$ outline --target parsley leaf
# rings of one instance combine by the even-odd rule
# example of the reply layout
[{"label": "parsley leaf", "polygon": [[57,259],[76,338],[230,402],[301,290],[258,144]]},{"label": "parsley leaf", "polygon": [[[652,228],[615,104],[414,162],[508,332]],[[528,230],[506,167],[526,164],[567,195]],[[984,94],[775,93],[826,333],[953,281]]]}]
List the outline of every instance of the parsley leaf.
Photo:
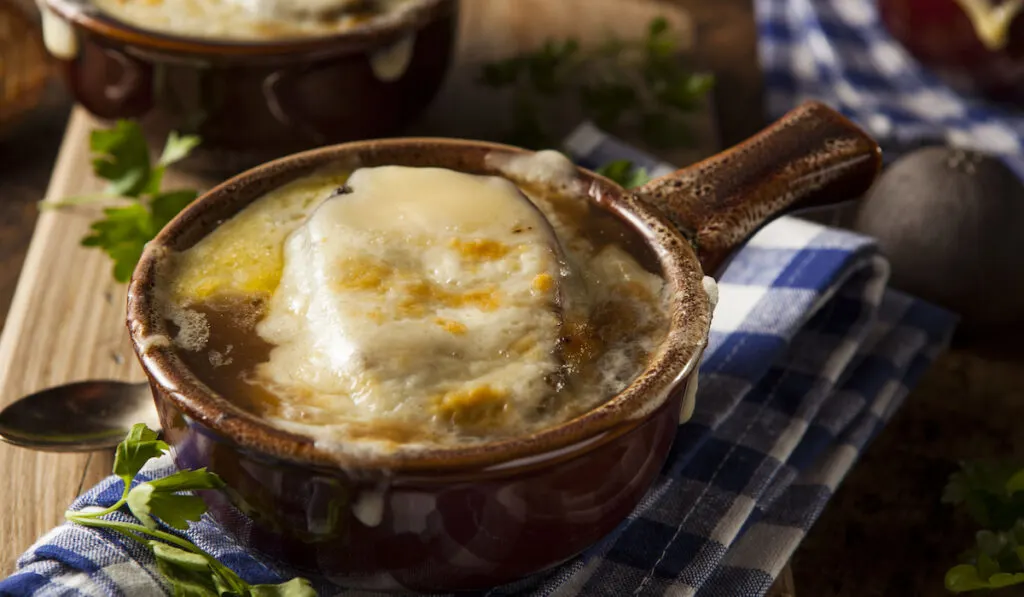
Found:
[{"label": "parsley leaf", "polygon": [[155,194],[150,201],[150,210],[151,216],[150,227],[154,236],[181,211],[197,197],[198,193],[194,190],[180,190]]},{"label": "parsley leaf", "polygon": [[525,61],[526,69],[529,74],[530,82],[535,90],[544,95],[554,95],[560,90],[565,69],[569,67],[571,58],[579,51],[579,42],[573,39],[569,39],[559,43],[549,39],[530,60]]},{"label": "parsley leaf", "polygon": [[620,160],[614,160],[603,165],[596,170],[597,173],[607,177],[626,189],[631,189],[641,186],[652,179],[651,178],[645,168],[636,168],[631,160],[622,159]]},{"label": "parsley leaf", "polygon": [[95,175],[108,181],[107,194],[120,197],[139,198],[143,195],[158,193],[166,166],[185,158],[201,141],[195,135],[180,135],[174,131],[170,132],[162,153],[156,164],[152,166],[147,142],[140,126],[136,121],[118,120],[112,129],[97,129],[90,133],[90,149],[94,153],[93,166]]},{"label": "parsley leaf", "polygon": [[694,72],[679,59],[677,38],[666,18],[658,17],[650,21],[644,36],[633,41],[610,37],[596,47],[584,49],[576,39],[548,40],[538,49],[483,65],[477,78],[481,85],[513,93],[511,128],[504,136],[506,141],[534,149],[548,147],[556,133],[546,130],[545,123],[557,125],[563,120],[554,99],[566,99],[579,105],[585,118],[614,133],[636,132],[645,142],[658,147],[678,147],[692,145],[693,137],[684,118],[685,114],[698,110],[714,82],[712,75]]},{"label": "parsley leaf", "polygon": [[189,521],[198,521],[207,508],[200,497],[194,496],[159,492],[151,483],[143,483],[136,486],[130,491],[126,502],[133,515],[141,521],[148,529],[156,529],[158,525],[152,516],[157,516],[167,525],[180,530],[187,530]]},{"label": "parsley leaf", "polygon": [[158,434],[141,423],[133,426],[125,440],[117,446],[112,473],[125,480],[126,491],[132,480],[148,460],[159,456],[169,449],[168,445],[158,438]]},{"label": "parsley leaf", "polygon": [[171,546],[156,540],[148,542],[155,555],[158,569],[165,578],[171,583],[175,597],[206,597],[225,594],[224,587],[218,576],[212,573],[208,559],[201,555]]},{"label": "parsley leaf", "polygon": [[208,597],[212,595],[225,596],[247,596],[252,595],[250,586],[231,570],[206,553],[187,550],[156,541],[150,541],[160,571],[172,585],[175,596],[190,597],[195,596]]},{"label": "parsley leaf", "polygon": [[[204,469],[184,470],[130,487],[135,476],[149,459],[160,456],[169,446],[143,424],[136,424],[117,448],[113,472],[125,481],[125,489],[121,499],[105,509],[97,511],[66,511],[65,518],[72,523],[121,533],[148,545],[154,554],[158,569],[170,584],[176,597],[208,597],[212,596],[251,597],[316,597],[316,592],[307,580],[299,577],[277,585],[250,585],[224,564],[183,537],[159,529],[154,516],[175,529],[186,530],[190,521],[197,521],[207,509],[201,497],[180,493],[186,491],[223,489],[225,484],[218,476]],[[142,524],[104,518],[126,506]]]},{"label": "parsley leaf", "polygon": [[279,585],[255,585],[251,587],[250,594],[254,597],[316,597],[316,593],[306,579],[302,578],[295,578]]},{"label": "parsley leaf", "polygon": [[953,566],[946,574],[945,583],[947,589],[956,593],[982,589],[994,589],[1024,583],[1024,573],[994,573],[985,577],[975,565],[964,565]]},{"label": "parsley leaf", "polygon": [[591,118],[598,126],[608,129],[617,126],[623,115],[637,103],[637,95],[635,90],[627,84],[612,82],[581,86],[579,93],[581,105],[588,111]]},{"label": "parsley leaf", "polygon": [[1020,517],[1024,517],[1024,493],[1017,493],[1017,484],[1020,480],[1018,472],[1020,466],[1010,462],[991,461],[993,462],[966,462],[961,464],[961,469],[951,475],[943,493],[942,501],[954,505],[964,505],[968,513],[980,527],[990,529],[1004,529],[1012,527]]},{"label": "parsley leaf", "polygon": [[169,476],[140,484],[130,490],[126,502],[132,513],[148,528],[153,529],[157,528],[154,516],[173,528],[187,530],[189,521],[198,521],[207,508],[200,497],[192,495],[185,495],[177,492],[205,489],[219,489],[225,487],[220,478],[203,468],[190,471],[180,471]]},{"label": "parsley leaf", "polygon": [[139,125],[136,121],[118,120],[112,129],[100,129],[92,131],[90,135],[90,149],[95,155],[92,162],[94,171],[97,176],[108,181],[107,193],[112,195],[134,197],[139,195],[149,184],[151,169],[147,143]]},{"label": "parsley leaf", "polygon": [[659,16],[654,18],[649,24],[648,28],[649,40],[655,40],[661,35],[667,33],[669,30],[669,25],[667,19],[664,17]]},{"label": "parsley leaf", "polygon": [[147,482],[159,491],[168,492],[185,491],[207,489],[224,489],[224,483],[216,474],[209,472],[204,468],[179,471],[167,476]]},{"label": "parsley leaf", "polygon": [[120,120],[110,129],[93,130],[90,136],[90,148],[94,155],[92,162],[95,176],[108,181],[107,189],[101,194],[67,198],[61,201],[44,203],[43,207],[63,207],[105,200],[130,203],[104,209],[102,218],[92,223],[89,233],[82,239],[82,245],[103,250],[113,262],[113,277],[119,282],[127,282],[146,245],[165,225],[198,195],[196,190],[161,191],[166,167],[186,157],[200,142],[199,137],[171,132],[160,157],[155,164],[151,164],[148,146],[141,128],[136,121]]},{"label": "parsley leaf", "polygon": [[674,76],[668,77],[657,87],[655,94],[658,101],[665,106],[682,111],[691,111],[698,108],[702,99],[711,89],[713,85],[713,79],[710,75],[694,73],[682,76]]},{"label": "parsley leaf", "polygon": [[1024,583],[1024,470],[1016,463],[997,461],[961,462],[961,468],[951,475],[942,495],[942,502],[963,506],[972,518],[983,529],[976,533],[974,546],[963,554],[961,563],[948,570],[945,577],[946,589],[957,593],[976,590],[1000,588]]},{"label": "parsley leaf", "polygon": [[122,207],[103,209],[105,218],[91,223],[90,233],[80,241],[83,246],[101,248],[114,262],[113,276],[119,282],[127,282],[144,249],[146,242],[155,235],[154,222],[150,213],[144,205],[135,203]]},{"label": "parsley leaf", "polygon": [[114,278],[120,282],[127,282],[147,243],[186,206],[196,198],[197,192],[193,190],[183,190],[155,194],[149,201],[149,207],[139,202],[122,207],[107,208],[103,210],[105,218],[91,223],[90,233],[81,240],[83,246],[100,248],[105,251],[114,263]]},{"label": "parsley leaf", "polygon": [[513,84],[518,81],[520,75],[526,65],[525,61],[517,57],[511,58],[486,64],[482,68],[480,75],[479,82],[484,85],[495,88],[502,88]]},{"label": "parsley leaf", "polygon": [[162,153],[158,161],[159,166],[165,167],[187,157],[200,143],[200,137],[192,135],[180,135],[175,131],[171,131],[167,139]]},{"label": "parsley leaf", "polygon": [[1011,475],[1005,484],[1005,488],[1009,496],[1014,496],[1016,493],[1024,491],[1024,470],[1020,470]]}]

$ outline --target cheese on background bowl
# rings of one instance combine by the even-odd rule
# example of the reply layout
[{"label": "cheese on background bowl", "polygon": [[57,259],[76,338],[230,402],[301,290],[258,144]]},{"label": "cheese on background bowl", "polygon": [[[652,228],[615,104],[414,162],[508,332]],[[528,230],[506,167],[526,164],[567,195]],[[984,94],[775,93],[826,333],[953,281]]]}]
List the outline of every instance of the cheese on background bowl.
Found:
[{"label": "cheese on background bowl", "polygon": [[331,35],[343,32],[370,20],[395,16],[415,4],[418,0],[92,0],[97,8],[114,18],[142,29],[183,36],[229,40],[263,40]]},{"label": "cheese on background bowl", "polygon": [[384,166],[347,172],[321,171],[272,191],[223,224],[192,248],[173,256],[162,283],[167,318],[176,325],[179,354],[193,372],[219,394],[277,426],[315,438],[320,446],[349,450],[391,450],[396,447],[461,445],[530,433],[570,419],[613,397],[641,371],[667,331],[663,283],[627,228],[581,198],[536,181],[467,174],[445,169]]}]

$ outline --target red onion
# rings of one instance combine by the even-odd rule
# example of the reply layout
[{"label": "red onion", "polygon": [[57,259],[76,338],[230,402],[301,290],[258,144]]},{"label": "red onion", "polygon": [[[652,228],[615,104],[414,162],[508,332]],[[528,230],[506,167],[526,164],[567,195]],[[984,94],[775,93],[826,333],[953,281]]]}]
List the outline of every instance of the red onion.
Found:
[{"label": "red onion", "polygon": [[980,93],[994,99],[1015,102],[1024,101],[1024,15],[1024,0],[877,0],[880,16],[887,29],[913,56],[959,90]]}]

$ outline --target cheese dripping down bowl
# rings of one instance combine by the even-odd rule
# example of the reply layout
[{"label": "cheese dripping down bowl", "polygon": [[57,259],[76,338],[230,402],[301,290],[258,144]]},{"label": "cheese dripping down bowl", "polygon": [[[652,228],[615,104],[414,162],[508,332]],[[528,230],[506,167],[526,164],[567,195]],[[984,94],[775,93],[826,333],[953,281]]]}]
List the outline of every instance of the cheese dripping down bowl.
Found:
[{"label": "cheese dripping down bowl", "polygon": [[[180,467],[207,467],[222,477],[230,490],[204,496],[215,519],[243,545],[266,558],[349,587],[379,590],[447,591],[490,587],[542,572],[573,557],[608,534],[634,508],[660,471],[679,426],[692,416],[699,364],[717,295],[714,279],[740,244],[769,219],[787,210],[859,197],[881,168],[879,147],[859,129],[822,104],[807,103],[734,149],[629,191],[592,172],[575,167],[561,155],[475,141],[440,139],[395,139],[350,143],[294,154],[238,175],[205,194],[170,223],[147,247],[129,285],[127,323],[136,353],[151,383],[164,434]],[[618,347],[632,347],[631,358],[600,360]]]},{"label": "cheese dripping down bowl", "polygon": [[46,50],[62,65],[67,85],[78,103],[100,120],[138,119],[154,151],[159,151],[171,131],[201,136],[202,144],[179,165],[191,171],[215,174],[232,174],[291,153],[328,144],[394,135],[415,120],[434,98],[449,67],[455,43],[459,0],[40,0]]}]

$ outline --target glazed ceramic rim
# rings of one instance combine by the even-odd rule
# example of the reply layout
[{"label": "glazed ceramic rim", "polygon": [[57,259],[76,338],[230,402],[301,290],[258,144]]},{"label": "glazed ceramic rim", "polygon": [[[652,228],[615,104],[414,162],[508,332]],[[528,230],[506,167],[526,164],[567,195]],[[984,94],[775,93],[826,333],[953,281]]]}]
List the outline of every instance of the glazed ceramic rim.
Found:
[{"label": "glazed ceramic rim", "polygon": [[[591,200],[639,233],[658,261],[667,285],[670,319],[666,337],[644,371],[620,393],[578,417],[528,435],[484,443],[446,448],[422,448],[394,453],[329,451],[315,446],[313,439],[275,427],[218,395],[190,372],[172,347],[145,341],[156,335],[168,336],[164,318],[158,313],[153,295],[158,262],[169,251],[187,249],[220,223],[271,190],[327,164],[374,165],[373,154],[403,154],[405,164],[428,165],[497,174],[490,157],[532,154],[524,149],[492,143],[454,139],[400,138],[346,143],[294,154],[246,171],[209,190],[171,221],[147,246],[133,274],[128,291],[127,323],[135,352],[151,380],[182,413],[244,449],[297,464],[318,467],[341,467],[347,471],[474,471],[534,466],[554,458],[561,460],[595,448],[640,426],[664,405],[673,391],[682,391],[681,383],[695,369],[707,340],[711,311],[703,283],[704,273],[692,246],[658,211],[603,176],[577,167],[577,177]],[[468,168],[460,159],[478,160],[479,168]]]},{"label": "glazed ceramic rim", "polygon": [[405,31],[418,30],[456,10],[459,0],[418,0],[416,5],[391,18],[374,19],[339,33],[317,36],[262,40],[221,40],[185,36],[144,29],[113,17],[92,4],[92,0],[44,0],[46,7],[60,17],[101,37],[114,40],[135,48],[179,54],[244,58],[251,56],[268,56],[325,51],[336,53],[359,51],[383,45],[398,38]]}]

